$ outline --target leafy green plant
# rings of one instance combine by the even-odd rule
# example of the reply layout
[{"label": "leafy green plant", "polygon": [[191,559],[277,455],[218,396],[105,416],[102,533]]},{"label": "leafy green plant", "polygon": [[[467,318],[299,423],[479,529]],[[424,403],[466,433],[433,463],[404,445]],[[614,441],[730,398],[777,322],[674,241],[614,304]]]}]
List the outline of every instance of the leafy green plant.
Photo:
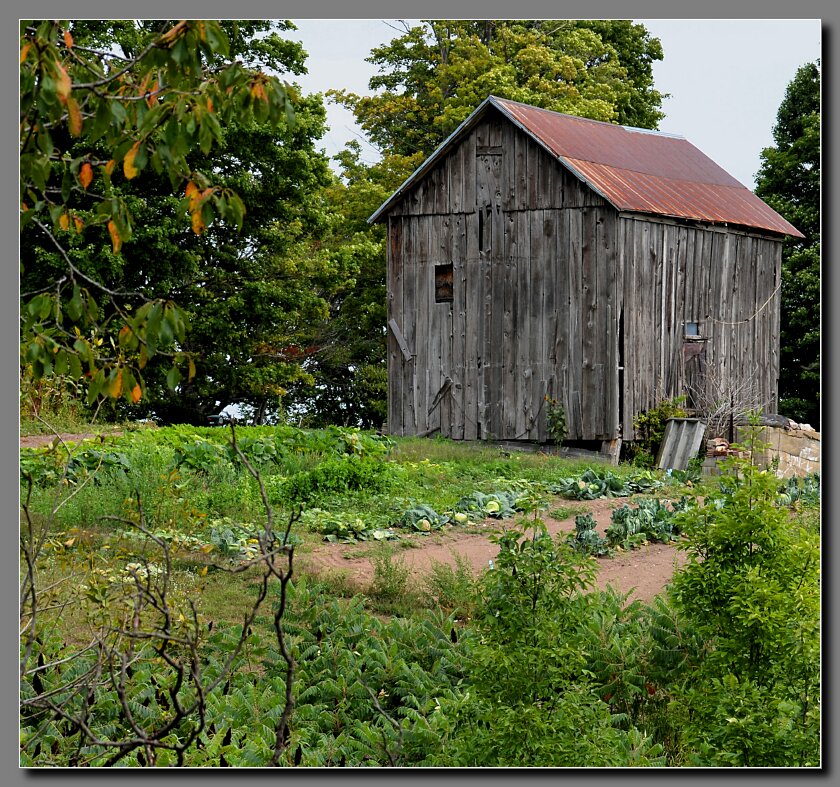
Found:
[{"label": "leafy green plant", "polygon": [[636,416],[633,421],[633,426],[636,433],[636,440],[632,445],[631,458],[634,463],[644,466],[652,467],[664,436],[666,426],[668,419],[686,417],[688,413],[683,406],[686,400],[686,396],[679,396],[672,399],[665,399],[656,406]]},{"label": "leafy green plant", "polygon": [[[750,429],[740,455],[721,462],[724,472],[718,489],[708,492],[701,504],[677,516],[686,538],[687,564],[671,581],[675,604],[709,645],[706,655],[686,685],[679,704],[686,714],[683,730],[686,746],[696,752],[694,764],[765,765],[814,764],[819,748],[819,601],[820,597],[818,533],[792,519],[788,508],[778,506],[779,482],[772,471],[759,469],[751,459],[760,448],[756,429]],[[781,729],[788,742],[780,741]]]},{"label": "leafy green plant", "polygon": [[567,536],[566,542],[576,551],[587,555],[600,556],[609,555],[611,551],[609,542],[596,531],[597,524],[591,514],[576,515],[575,522],[575,533]]},{"label": "leafy green plant", "polygon": [[500,519],[513,517],[518,511],[522,511],[526,501],[526,496],[513,491],[500,491],[488,493],[475,491],[469,495],[461,498],[454,506],[456,512],[466,514],[468,518],[474,521],[490,517]]},{"label": "leafy green plant", "polygon": [[475,609],[475,599],[476,577],[468,560],[461,555],[453,553],[454,566],[435,561],[425,581],[425,587],[436,603],[461,619],[470,617]]},{"label": "leafy green plant", "polygon": [[559,403],[557,399],[549,397],[547,394],[544,399],[546,406],[547,429],[550,436],[556,445],[561,445],[568,435],[568,428],[565,410]]},{"label": "leafy green plant", "polygon": [[[625,505],[612,512],[611,523],[606,532],[607,538],[611,546],[620,546],[624,549],[635,548],[645,541],[654,541],[669,543],[679,538],[679,528],[674,519],[674,510],[658,499],[641,499],[635,507]],[[685,497],[678,506],[683,511],[688,504]]]},{"label": "leafy green plant", "polygon": [[229,452],[221,445],[207,440],[197,439],[189,443],[183,444],[175,449],[174,467],[179,470],[189,470],[193,472],[208,475],[224,465],[230,464]]},{"label": "leafy green plant", "polygon": [[297,473],[284,482],[281,493],[284,499],[296,503],[311,503],[329,494],[344,493],[362,490],[380,490],[389,482],[388,466],[379,461],[348,455],[337,458],[328,458],[311,470]]},{"label": "leafy green plant", "polygon": [[403,527],[425,534],[443,528],[450,520],[449,516],[439,514],[430,506],[423,504],[419,504],[406,511],[399,520],[399,524]]},{"label": "leafy green plant", "polygon": [[400,599],[406,594],[410,569],[402,559],[395,559],[393,551],[389,550],[373,556],[372,561],[374,569],[374,575],[370,587],[370,595],[377,599],[392,602]]}]

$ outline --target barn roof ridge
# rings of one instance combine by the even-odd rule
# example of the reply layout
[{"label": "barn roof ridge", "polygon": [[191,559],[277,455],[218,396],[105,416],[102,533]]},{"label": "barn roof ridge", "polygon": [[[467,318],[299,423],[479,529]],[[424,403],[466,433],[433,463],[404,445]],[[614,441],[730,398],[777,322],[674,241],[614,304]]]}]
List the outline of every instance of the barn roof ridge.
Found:
[{"label": "barn roof ridge", "polygon": [[[579,117],[489,95],[434,151],[367,220],[373,224],[427,174],[454,144],[472,130],[492,106],[562,165],[619,211],[742,226],[783,235],[803,237],[799,231],[684,136]],[[578,122],[590,130],[582,134]]]},{"label": "barn roof ridge", "polygon": [[560,116],[587,123],[598,124],[615,128],[621,128],[626,131],[646,134],[682,140],[688,140],[684,135],[652,129],[621,124],[593,119],[536,106],[517,101],[496,96],[491,94],[487,99],[497,107],[500,102],[517,105],[527,109],[534,110]]}]

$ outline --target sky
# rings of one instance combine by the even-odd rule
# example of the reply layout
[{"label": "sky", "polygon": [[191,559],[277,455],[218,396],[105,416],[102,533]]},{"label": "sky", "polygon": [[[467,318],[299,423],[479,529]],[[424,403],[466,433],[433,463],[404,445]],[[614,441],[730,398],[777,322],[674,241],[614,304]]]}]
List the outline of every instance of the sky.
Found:
[{"label": "sky", "polygon": [[[762,149],[773,145],[772,130],[780,103],[798,67],[821,57],[821,24],[819,19],[669,20],[637,19],[662,43],[665,59],[654,63],[654,85],[661,92],[671,95],[662,103],[665,116],[658,129],[683,136],[743,184],[753,190]],[[373,48],[399,35],[397,19],[292,20],[299,29],[286,35],[302,42],[308,54],[308,74],[294,79],[308,93],[342,88],[362,95],[369,94],[368,81],[377,71],[365,59]],[[367,144],[351,113],[329,101],[326,109],[330,128],[320,145],[332,156],[354,137],[362,143],[363,157],[372,163],[379,155]]]}]

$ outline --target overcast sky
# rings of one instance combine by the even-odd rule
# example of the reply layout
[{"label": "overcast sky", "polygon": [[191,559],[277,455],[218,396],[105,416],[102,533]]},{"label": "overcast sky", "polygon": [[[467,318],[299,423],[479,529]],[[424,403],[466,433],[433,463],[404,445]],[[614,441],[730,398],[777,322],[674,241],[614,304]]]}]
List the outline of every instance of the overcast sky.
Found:
[{"label": "overcast sky", "polygon": [[[660,130],[684,136],[747,187],[753,189],[761,150],[773,144],[772,129],[781,100],[798,67],[820,57],[821,29],[820,19],[808,20],[714,20],[637,20],[662,42],[665,58],[654,64],[655,87],[671,96],[662,103],[666,116],[660,124]],[[295,20],[298,30],[287,35],[302,42],[309,56],[307,63],[309,74],[295,79],[306,92],[324,92],[331,88],[343,88],[361,94],[369,94],[368,81],[376,69],[365,61],[373,47],[397,37],[396,20]],[[351,113],[329,102],[327,106],[329,130],[320,144],[332,156],[351,138],[360,138],[369,161],[375,160],[377,153],[365,144]]]}]

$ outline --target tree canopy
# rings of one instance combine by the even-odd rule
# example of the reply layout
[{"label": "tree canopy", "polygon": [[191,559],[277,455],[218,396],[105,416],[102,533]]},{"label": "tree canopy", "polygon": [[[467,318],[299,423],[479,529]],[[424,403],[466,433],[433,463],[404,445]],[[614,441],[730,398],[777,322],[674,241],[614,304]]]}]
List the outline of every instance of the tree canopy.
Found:
[{"label": "tree canopy", "polygon": [[[122,252],[140,226],[156,235],[157,248],[169,247],[182,265],[190,256],[167,230],[172,217],[188,217],[192,232],[199,237],[215,222],[233,231],[243,227],[245,207],[239,195],[205,166],[202,158],[222,143],[230,123],[292,124],[295,118],[290,93],[281,80],[251,66],[279,64],[283,50],[274,36],[265,37],[249,58],[236,58],[239,39],[250,39],[262,23],[223,23],[209,21],[97,22],[23,21],[20,28],[20,188],[22,245],[22,364],[36,379],[52,373],[88,378],[88,401],[103,395],[139,402],[144,386],[142,372],[151,358],[167,349],[176,362],[165,375],[171,388],[194,373],[194,363],[185,352],[186,316],[171,297],[157,297],[160,267],[155,255],[148,257],[152,267],[137,270]],[[169,195],[164,214],[137,216],[149,205],[133,186],[148,179],[159,196]],[[165,271],[171,281],[182,273],[176,266]]]},{"label": "tree canopy", "polygon": [[352,110],[371,142],[385,154],[428,156],[489,94],[596,120],[655,128],[663,113],[659,110],[663,96],[653,88],[652,61],[663,58],[661,44],[640,25],[625,20],[593,21],[555,20],[428,20],[413,27],[406,26],[405,33],[373,51],[367,60],[380,68],[369,84],[375,95],[361,96],[345,91],[330,92],[337,101]]},{"label": "tree canopy", "polygon": [[781,307],[781,366],[779,386],[779,412],[819,428],[820,416],[819,386],[820,382],[820,68],[818,62],[804,65],[798,69],[779,108],[773,134],[775,146],[762,150],[756,193],[805,235],[803,239],[787,238],[783,248]]}]

